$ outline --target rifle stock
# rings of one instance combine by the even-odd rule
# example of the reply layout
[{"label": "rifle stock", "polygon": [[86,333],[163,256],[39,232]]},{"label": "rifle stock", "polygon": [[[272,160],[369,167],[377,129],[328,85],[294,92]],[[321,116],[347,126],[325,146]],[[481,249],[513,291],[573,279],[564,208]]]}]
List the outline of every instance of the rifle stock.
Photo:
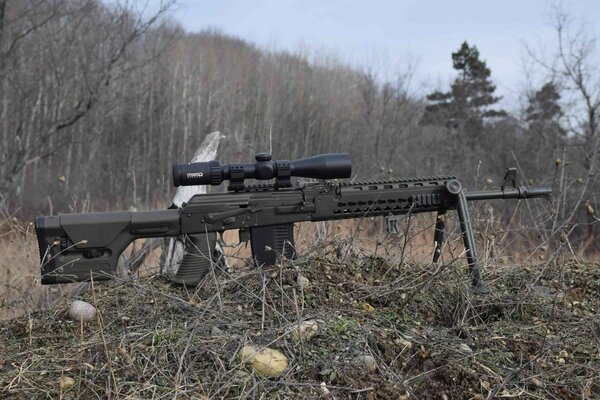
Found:
[{"label": "rifle stock", "polygon": [[42,283],[47,284],[81,281],[110,279],[115,275],[119,257],[128,245],[136,239],[166,236],[176,236],[180,234],[180,215],[178,209],[169,210],[134,212],[115,212],[72,214],[35,218],[35,226],[42,265]]}]

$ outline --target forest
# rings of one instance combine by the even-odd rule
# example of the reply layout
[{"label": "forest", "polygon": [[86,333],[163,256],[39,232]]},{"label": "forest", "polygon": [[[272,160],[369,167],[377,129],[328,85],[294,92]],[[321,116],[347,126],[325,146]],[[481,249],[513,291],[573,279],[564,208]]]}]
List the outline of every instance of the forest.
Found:
[{"label": "forest", "polygon": [[600,70],[594,31],[564,11],[555,10],[552,21],[556,36],[550,53],[538,54],[533,45],[528,50],[531,67],[519,112],[507,112],[499,107],[492,65],[488,65],[474,42],[458,43],[448,59],[457,73],[453,84],[420,96],[414,88],[414,67],[401,68],[384,79],[375,68],[355,68],[332,57],[320,57],[307,50],[296,52],[266,50],[246,41],[214,30],[187,32],[167,16],[172,3],[166,2],[151,16],[132,3],[105,3],[89,0],[1,0],[0,11],[0,200],[5,214],[28,220],[42,213],[156,207],[166,205],[172,194],[170,164],[188,160],[206,134],[217,130],[226,135],[221,158],[232,162],[250,160],[256,152],[272,151],[275,158],[290,159],[326,152],[346,151],[352,153],[355,175],[362,178],[386,174],[397,176],[453,174],[462,178],[468,188],[483,188],[489,179],[499,181],[505,167],[518,166],[521,180],[555,185],[552,215],[543,225],[553,235],[566,235],[575,239],[597,232],[598,134],[600,99]]}]

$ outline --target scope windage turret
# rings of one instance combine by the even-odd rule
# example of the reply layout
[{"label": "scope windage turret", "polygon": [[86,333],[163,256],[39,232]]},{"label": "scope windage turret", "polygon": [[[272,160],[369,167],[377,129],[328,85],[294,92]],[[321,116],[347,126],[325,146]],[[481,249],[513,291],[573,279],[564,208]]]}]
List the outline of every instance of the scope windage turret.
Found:
[{"label": "scope windage turret", "polygon": [[324,154],[297,160],[271,160],[271,155],[267,153],[256,154],[256,162],[244,164],[227,164],[217,161],[177,164],[173,164],[173,178],[175,186],[206,185],[219,185],[226,180],[231,180],[232,186],[242,184],[245,179],[269,180],[276,178],[281,186],[285,186],[291,176],[320,179],[350,178],[351,174],[351,159],[349,153]]}]

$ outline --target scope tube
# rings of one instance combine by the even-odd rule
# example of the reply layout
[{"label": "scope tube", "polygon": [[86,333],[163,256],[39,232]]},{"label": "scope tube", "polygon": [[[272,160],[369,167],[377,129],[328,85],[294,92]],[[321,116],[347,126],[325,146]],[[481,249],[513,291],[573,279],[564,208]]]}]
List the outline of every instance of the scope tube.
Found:
[{"label": "scope tube", "polygon": [[351,174],[351,158],[349,153],[336,153],[319,155],[297,160],[272,160],[269,153],[256,154],[256,162],[244,164],[225,164],[217,161],[177,164],[173,164],[173,176],[174,186],[207,185],[220,185],[224,180],[241,181],[248,179],[267,180],[277,178],[288,178],[292,176],[319,179],[326,179],[349,178]]}]

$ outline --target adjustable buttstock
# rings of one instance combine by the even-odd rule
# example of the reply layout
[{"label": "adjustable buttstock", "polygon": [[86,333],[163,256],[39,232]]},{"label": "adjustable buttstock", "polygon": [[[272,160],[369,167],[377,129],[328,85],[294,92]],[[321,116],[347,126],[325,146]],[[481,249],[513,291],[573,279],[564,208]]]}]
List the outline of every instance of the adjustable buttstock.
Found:
[{"label": "adjustable buttstock", "polygon": [[270,266],[275,264],[279,258],[292,259],[296,259],[296,251],[294,245],[293,223],[288,224],[283,224],[252,228],[250,230],[251,247],[253,258],[258,266]]},{"label": "adjustable buttstock", "polygon": [[50,217],[39,217],[34,221],[38,242],[42,267],[41,280],[43,284],[65,283],[95,280],[107,280],[115,276],[119,257],[128,245],[136,239],[142,238],[177,235],[181,232],[179,210],[165,210],[161,211],[92,213],[80,214],[69,214]]}]

